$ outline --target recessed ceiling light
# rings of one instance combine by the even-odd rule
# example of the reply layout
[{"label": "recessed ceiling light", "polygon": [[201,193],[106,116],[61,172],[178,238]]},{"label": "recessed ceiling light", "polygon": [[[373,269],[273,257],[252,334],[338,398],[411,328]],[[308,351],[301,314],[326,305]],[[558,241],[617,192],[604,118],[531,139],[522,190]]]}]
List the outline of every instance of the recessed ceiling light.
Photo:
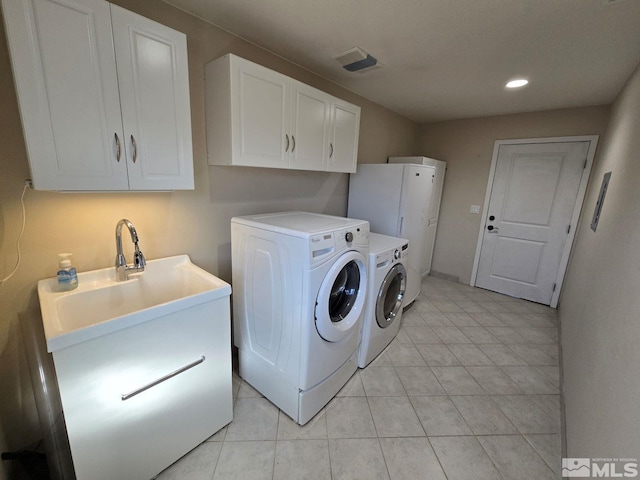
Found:
[{"label": "recessed ceiling light", "polygon": [[506,85],[506,88],[517,88],[522,87],[528,84],[528,80],[524,79],[517,79],[509,81]]}]

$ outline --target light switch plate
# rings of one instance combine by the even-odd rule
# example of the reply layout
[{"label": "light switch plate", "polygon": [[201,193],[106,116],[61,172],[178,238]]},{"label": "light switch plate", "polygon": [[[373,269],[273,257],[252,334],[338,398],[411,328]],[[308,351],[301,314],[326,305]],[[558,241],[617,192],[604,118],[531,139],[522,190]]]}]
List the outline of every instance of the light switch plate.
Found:
[{"label": "light switch plate", "polygon": [[473,214],[479,214],[480,212],[480,206],[478,205],[471,205],[470,209],[470,213]]}]

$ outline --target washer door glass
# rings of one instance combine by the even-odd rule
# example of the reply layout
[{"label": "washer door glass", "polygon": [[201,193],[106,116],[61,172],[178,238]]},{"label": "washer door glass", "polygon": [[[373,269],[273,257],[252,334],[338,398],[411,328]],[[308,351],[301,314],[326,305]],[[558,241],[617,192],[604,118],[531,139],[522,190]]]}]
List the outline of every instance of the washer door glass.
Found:
[{"label": "washer door glass", "polygon": [[352,309],[356,301],[359,294],[360,276],[360,270],[355,260],[350,260],[340,271],[331,289],[329,300],[329,314],[331,321],[335,323],[344,320]]},{"label": "washer door glass", "polygon": [[328,341],[335,342],[343,339],[356,329],[364,307],[366,284],[365,260],[363,255],[356,251],[351,251],[338,258],[329,270],[325,277],[318,293],[315,311],[316,327],[322,338]]},{"label": "washer door glass", "polygon": [[396,264],[387,274],[381,285],[376,303],[376,321],[381,328],[386,328],[392,324],[401,311],[403,299],[405,294],[406,284],[406,270],[402,264]]}]

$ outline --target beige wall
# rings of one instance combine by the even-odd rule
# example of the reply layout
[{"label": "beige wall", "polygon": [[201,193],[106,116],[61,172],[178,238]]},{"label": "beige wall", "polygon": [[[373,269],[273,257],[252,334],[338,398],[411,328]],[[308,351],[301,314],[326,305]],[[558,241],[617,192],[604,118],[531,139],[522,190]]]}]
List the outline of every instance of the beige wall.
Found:
[{"label": "beige wall", "polygon": [[470,281],[481,220],[481,215],[469,213],[471,204],[483,206],[495,140],[595,134],[603,134],[608,121],[609,107],[600,106],[468,119],[427,124],[422,126],[419,138],[419,154],[447,161],[447,168],[432,267],[434,271],[459,277],[459,281],[466,283]]},{"label": "beige wall", "polygon": [[[605,458],[638,457],[640,450],[640,380],[640,158],[640,68],[631,78],[613,106],[609,128],[600,145],[600,159],[592,173],[592,181],[585,200],[585,214],[578,232],[561,299],[559,313],[563,359],[567,454],[571,457],[598,457]],[[611,179],[597,231],[593,232],[589,227],[603,175],[612,171]]]},{"label": "beige wall", "polygon": [[[17,326],[17,314],[35,301],[36,280],[55,275],[58,252],[73,251],[73,261],[80,271],[111,266],[114,256],[114,231],[117,220],[126,217],[133,221],[140,235],[142,248],[148,259],[187,252],[195,263],[225,279],[230,280],[230,240],[229,221],[233,215],[296,209],[344,215],[347,207],[348,175],[341,174],[232,167],[209,167],[206,162],[203,75],[203,64],[228,52],[232,52],[294,77],[362,107],[359,162],[384,162],[388,155],[415,153],[417,125],[383,108],[212,26],[156,0],[119,0],[114,3],[187,33],[188,38],[195,177],[195,191],[149,194],[63,194],[28,190],[25,197],[27,224],[21,244],[22,259],[17,275],[0,288],[0,451],[21,448],[39,437],[23,348]],[[20,196],[24,181],[29,174],[4,32],[0,26],[0,172],[0,277],[9,273],[16,261],[15,243],[20,227]],[[0,466],[0,480],[4,470]]]}]

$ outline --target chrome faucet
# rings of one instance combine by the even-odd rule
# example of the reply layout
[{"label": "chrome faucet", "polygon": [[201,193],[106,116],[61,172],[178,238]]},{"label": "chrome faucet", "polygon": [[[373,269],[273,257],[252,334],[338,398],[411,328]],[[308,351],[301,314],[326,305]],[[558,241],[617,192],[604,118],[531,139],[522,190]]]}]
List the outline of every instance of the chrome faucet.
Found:
[{"label": "chrome faucet", "polygon": [[[143,272],[145,268],[146,262],[144,255],[139,249],[137,232],[132,222],[126,219],[122,219],[117,223],[116,230],[116,244],[117,252],[115,261],[116,275],[116,281],[123,281],[127,280],[130,273],[134,273]],[[122,240],[122,228],[124,225],[128,228],[135,247],[133,266],[128,266],[123,253]]]}]

